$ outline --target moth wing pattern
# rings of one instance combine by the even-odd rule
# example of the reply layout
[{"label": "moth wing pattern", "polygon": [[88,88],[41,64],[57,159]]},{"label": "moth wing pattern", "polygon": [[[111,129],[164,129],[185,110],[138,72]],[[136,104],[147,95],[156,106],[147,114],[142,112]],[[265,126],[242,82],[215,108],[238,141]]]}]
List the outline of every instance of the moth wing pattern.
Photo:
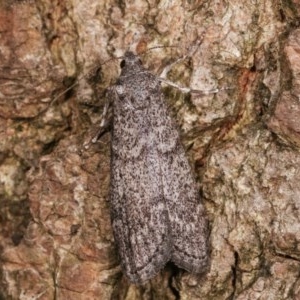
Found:
[{"label": "moth wing pattern", "polygon": [[[180,142],[174,149],[172,154],[169,154],[166,158],[166,175],[168,170],[170,174],[165,177],[165,195],[167,204],[169,211],[169,215],[172,231],[172,254],[171,259],[175,264],[191,273],[201,273],[205,271],[208,264],[208,225],[204,207],[200,201],[199,192],[183,148]],[[171,164],[174,166],[170,168]]]},{"label": "moth wing pattern", "polygon": [[[112,221],[115,239],[118,247],[121,258],[121,264],[126,274],[133,283],[141,283],[154,276],[165,264],[170,259],[172,246],[171,241],[171,230],[168,218],[168,212],[163,197],[163,187],[160,176],[156,176],[159,172],[156,160],[156,152],[155,141],[149,148],[149,142],[144,138],[144,134],[140,130],[141,123],[134,119],[139,117],[134,109],[131,113],[124,116],[130,118],[133,125],[128,128],[126,126],[127,122],[122,121],[124,115],[120,113],[114,114],[112,146],[111,191],[111,200]],[[116,94],[113,101],[120,100]]]},{"label": "moth wing pattern", "polygon": [[122,268],[131,282],[140,284],[156,275],[170,259],[179,266],[193,273],[200,273],[207,264],[207,227],[203,204],[199,200],[198,190],[176,128],[164,102],[159,80],[142,66],[137,56],[130,52],[125,57],[125,65],[116,84],[110,88],[109,96],[112,100],[113,117],[110,202],[111,200],[111,213],[114,235],[120,254]]}]

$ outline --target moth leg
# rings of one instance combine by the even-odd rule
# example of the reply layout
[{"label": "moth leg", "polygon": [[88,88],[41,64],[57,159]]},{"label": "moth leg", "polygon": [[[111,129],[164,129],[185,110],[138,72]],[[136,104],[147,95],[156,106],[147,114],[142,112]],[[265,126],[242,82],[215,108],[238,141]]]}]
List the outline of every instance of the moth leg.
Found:
[{"label": "moth leg", "polygon": [[220,91],[230,89],[228,88],[220,88],[222,89],[217,88],[209,90],[204,91],[202,90],[192,89],[187,87],[183,87],[165,78],[173,66],[190,57],[194,54],[202,42],[203,40],[203,34],[198,40],[196,44],[189,50],[187,54],[182,57],[178,59],[174,62],[165,67],[158,79],[161,82],[171,86],[178,89],[183,93],[193,93],[197,94],[202,95],[214,94],[220,92]]},{"label": "moth leg", "polygon": [[109,101],[108,100],[105,104],[104,109],[102,113],[101,120],[98,131],[97,131],[95,135],[92,139],[91,141],[92,143],[96,143],[99,138],[100,138],[102,134],[108,130],[111,124],[111,117],[109,117],[110,113],[111,102]]},{"label": "moth leg", "polygon": [[220,92],[220,91],[230,89],[228,88],[223,88],[219,89],[219,88],[208,90],[202,90],[192,89],[187,87],[183,87],[166,79],[162,78],[158,78],[158,80],[166,84],[176,88],[180,90],[183,93],[193,93],[197,94],[202,95],[214,94]]},{"label": "moth leg", "polygon": [[92,135],[92,137],[90,137],[85,141],[83,145],[85,149],[87,149],[91,146],[89,145],[96,143],[98,139],[100,139],[101,136],[110,129],[112,122],[111,105],[111,101],[107,101],[105,104],[101,117],[101,121],[99,127],[96,132],[95,131]]},{"label": "moth leg", "polygon": [[193,45],[189,51],[188,50],[187,54],[182,57],[181,57],[172,63],[166,66],[163,70],[159,77],[159,79],[165,79],[167,75],[174,65],[178,64],[179,63],[188,58],[192,57],[196,51],[199,47],[203,40],[203,34],[197,41],[195,45]]}]

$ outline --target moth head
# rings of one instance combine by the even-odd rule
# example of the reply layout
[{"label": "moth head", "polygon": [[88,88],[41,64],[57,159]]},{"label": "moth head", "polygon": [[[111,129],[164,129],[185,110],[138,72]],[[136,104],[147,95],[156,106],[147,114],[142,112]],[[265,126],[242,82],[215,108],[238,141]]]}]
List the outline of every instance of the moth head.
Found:
[{"label": "moth head", "polygon": [[141,66],[142,64],[142,62],[138,55],[136,55],[132,52],[131,51],[127,51],[124,56],[124,59],[121,61],[120,66],[123,70],[124,67],[129,67],[127,68]]}]

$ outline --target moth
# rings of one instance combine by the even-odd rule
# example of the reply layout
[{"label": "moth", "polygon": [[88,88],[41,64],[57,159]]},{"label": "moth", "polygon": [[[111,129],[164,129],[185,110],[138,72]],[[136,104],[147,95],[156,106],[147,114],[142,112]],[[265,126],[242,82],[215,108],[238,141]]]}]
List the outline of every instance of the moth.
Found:
[{"label": "moth", "polygon": [[[139,57],[129,50],[125,54],[121,63],[121,74],[117,81],[108,91],[109,104],[112,110],[111,174],[110,195],[111,218],[114,236],[121,260],[121,267],[131,283],[140,284],[155,276],[165,265],[169,260],[191,273],[201,273],[206,269],[209,261],[208,238],[208,226],[204,207],[199,195],[199,191],[178,132],[177,127],[168,110],[161,88],[161,81],[165,81],[154,75],[144,67]],[[107,107],[104,114],[108,111]]]}]

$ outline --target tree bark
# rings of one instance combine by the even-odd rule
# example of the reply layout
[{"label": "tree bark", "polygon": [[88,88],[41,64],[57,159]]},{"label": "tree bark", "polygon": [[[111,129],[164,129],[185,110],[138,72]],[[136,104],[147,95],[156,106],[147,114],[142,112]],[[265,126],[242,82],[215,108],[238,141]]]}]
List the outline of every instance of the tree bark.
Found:
[{"label": "tree bark", "polygon": [[[74,1],[44,1],[0,1],[0,102],[0,193],[1,197],[0,216],[0,299],[240,299],[300,299],[300,186],[299,157],[300,137],[300,31],[299,27],[300,3],[296,1],[263,0],[259,1],[137,1]],[[187,96],[172,88],[165,88],[165,96],[178,122],[187,151],[195,171],[210,223],[210,270],[200,276],[193,276],[169,263],[153,280],[141,286],[131,285],[122,274],[112,233],[108,197],[110,169],[110,134],[105,134],[99,142],[86,149],[82,146],[95,133],[105,102],[105,89],[115,82],[119,72],[118,59],[128,48],[140,54],[144,64],[156,75],[163,67],[188,53],[202,35],[203,41],[192,57],[175,66],[169,74],[169,79],[182,85],[201,90],[224,88],[217,94]],[[153,46],[165,46],[147,52]]]}]

